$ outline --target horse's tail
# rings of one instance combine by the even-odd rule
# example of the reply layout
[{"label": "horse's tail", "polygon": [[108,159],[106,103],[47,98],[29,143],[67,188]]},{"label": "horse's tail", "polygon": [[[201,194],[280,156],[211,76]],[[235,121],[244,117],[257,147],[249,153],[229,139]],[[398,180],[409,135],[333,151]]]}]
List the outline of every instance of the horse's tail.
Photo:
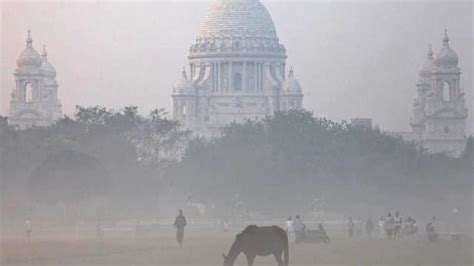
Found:
[{"label": "horse's tail", "polygon": [[284,233],[284,251],[284,265],[287,266],[289,265],[289,242],[287,233],[284,230],[283,234]]}]

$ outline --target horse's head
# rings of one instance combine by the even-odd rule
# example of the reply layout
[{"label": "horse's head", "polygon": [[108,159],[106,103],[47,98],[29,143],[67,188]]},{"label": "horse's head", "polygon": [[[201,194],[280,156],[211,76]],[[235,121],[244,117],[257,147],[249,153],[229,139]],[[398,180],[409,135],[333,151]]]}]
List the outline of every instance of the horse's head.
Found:
[{"label": "horse's head", "polygon": [[244,234],[242,233],[238,234],[237,233],[234,243],[233,243],[229,252],[226,256],[224,253],[223,256],[224,261],[223,266],[233,266],[235,260],[242,250],[242,245],[243,245],[242,241],[244,237]]}]

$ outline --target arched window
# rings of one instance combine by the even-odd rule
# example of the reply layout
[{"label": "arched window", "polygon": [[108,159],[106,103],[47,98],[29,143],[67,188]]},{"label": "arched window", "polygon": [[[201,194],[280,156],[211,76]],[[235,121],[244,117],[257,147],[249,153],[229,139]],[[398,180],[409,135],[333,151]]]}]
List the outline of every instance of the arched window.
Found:
[{"label": "arched window", "polygon": [[242,78],[240,73],[235,73],[233,77],[233,86],[235,91],[241,91],[242,89]]},{"label": "arched window", "polygon": [[27,83],[25,86],[25,102],[29,103],[33,102],[33,92],[34,88],[32,83]]},{"label": "arched window", "polygon": [[442,93],[443,101],[445,101],[449,102],[450,100],[450,86],[448,82],[446,81],[442,83]]},{"label": "arched window", "polygon": [[187,105],[185,104],[183,104],[182,109],[182,115],[186,116],[187,114]]}]

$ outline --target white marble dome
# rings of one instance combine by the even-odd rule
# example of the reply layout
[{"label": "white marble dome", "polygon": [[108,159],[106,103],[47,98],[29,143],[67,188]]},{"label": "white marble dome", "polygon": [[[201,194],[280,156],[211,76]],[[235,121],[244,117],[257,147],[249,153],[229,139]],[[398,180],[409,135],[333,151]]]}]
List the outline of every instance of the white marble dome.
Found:
[{"label": "white marble dome", "polygon": [[42,63],[42,60],[40,55],[36,50],[31,47],[27,47],[21,54],[17,60],[17,65],[18,67],[31,66],[36,67],[40,67]]},{"label": "white marble dome", "polygon": [[455,52],[449,45],[449,38],[447,34],[446,32],[443,41],[443,46],[437,54],[434,60],[434,64],[437,66],[457,66],[459,61],[459,57],[458,56]]},{"label": "white marble dome", "polygon": [[267,10],[259,0],[217,0],[210,8],[200,27],[198,38],[225,36],[255,36],[271,38],[277,38],[276,30],[271,17]]},{"label": "white marble dome", "polygon": [[298,81],[294,76],[294,72],[293,69],[290,69],[287,79],[284,81],[283,86],[283,93],[286,94],[298,94],[302,93],[302,89]]},{"label": "white marble dome", "polygon": [[47,57],[47,53],[45,49],[45,47],[43,47],[42,59],[41,70],[45,75],[52,77],[56,77],[56,71],[53,65],[48,61]]},{"label": "white marble dome", "polygon": [[32,43],[33,42],[31,36],[30,32],[28,30],[28,37],[26,41],[27,46],[26,47],[20,55],[17,60],[17,66],[20,67],[29,66],[36,67],[40,67],[42,63],[42,59],[39,53],[33,48]]},{"label": "white marble dome", "polygon": [[419,71],[419,76],[422,77],[427,77],[431,76],[433,69],[434,65],[433,60],[433,52],[430,44],[429,49],[427,55],[427,59],[421,67]]}]

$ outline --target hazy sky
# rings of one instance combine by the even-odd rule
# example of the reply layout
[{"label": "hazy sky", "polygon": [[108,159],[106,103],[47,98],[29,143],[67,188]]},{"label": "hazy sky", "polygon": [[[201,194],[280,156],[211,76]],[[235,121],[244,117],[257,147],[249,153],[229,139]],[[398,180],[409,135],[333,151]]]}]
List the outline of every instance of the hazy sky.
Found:
[{"label": "hazy sky", "polygon": [[[281,42],[286,46],[288,55],[287,66],[293,66],[304,91],[304,107],[322,116],[338,121],[355,117],[369,117],[384,130],[408,131],[418,70],[425,59],[428,44],[432,43],[435,54],[441,46],[444,30],[448,28],[451,47],[459,54],[462,73],[462,85],[466,93],[466,102],[470,111],[469,121],[473,121],[473,19],[473,5],[471,1],[418,2],[406,1],[389,2],[371,1],[367,2],[305,1],[263,1],[273,18]],[[75,105],[102,105],[114,109],[129,105],[137,105],[143,114],[159,106],[171,110],[171,95],[173,83],[179,78],[182,66],[187,64],[188,49],[196,37],[199,23],[212,1],[167,1],[151,3],[136,2],[116,3],[90,2],[14,2],[0,2],[1,15],[0,100],[0,114],[7,114],[9,109],[9,94],[14,85],[13,73],[16,67],[16,59],[24,48],[27,30],[31,28],[34,47],[40,52],[43,42],[47,47],[50,62],[56,67],[59,92],[64,114],[72,115]],[[472,122],[468,122],[469,132],[473,132]]]}]

